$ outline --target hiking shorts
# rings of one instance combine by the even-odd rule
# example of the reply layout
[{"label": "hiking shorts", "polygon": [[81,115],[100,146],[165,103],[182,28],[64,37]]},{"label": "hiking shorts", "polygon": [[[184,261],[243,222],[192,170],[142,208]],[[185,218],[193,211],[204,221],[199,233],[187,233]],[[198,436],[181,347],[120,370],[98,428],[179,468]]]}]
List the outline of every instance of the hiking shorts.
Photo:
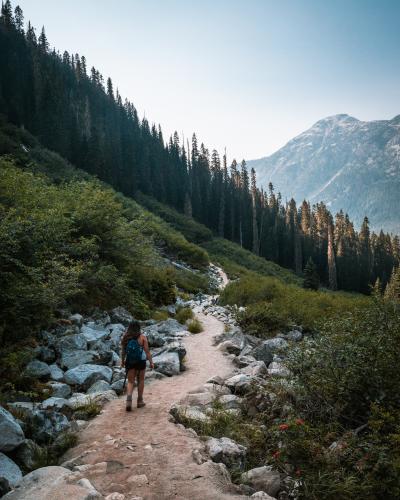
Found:
[{"label": "hiking shorts", "polygon": [[132,369],[134,369],[138,371],[145,370],[146,368],[146,360],[142,360],[135,363],[130,367],[129,366],[129,370]]}]

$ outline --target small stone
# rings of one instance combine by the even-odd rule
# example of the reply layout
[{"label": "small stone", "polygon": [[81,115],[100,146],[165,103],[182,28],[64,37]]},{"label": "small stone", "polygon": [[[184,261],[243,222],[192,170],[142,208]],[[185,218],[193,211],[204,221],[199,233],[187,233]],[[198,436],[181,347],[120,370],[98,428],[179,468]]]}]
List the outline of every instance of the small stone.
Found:
[{"label": "small stone", "polygon": [[125,498],[126,498],[124,494],[116,492],[113,492],[105,497],[105,500],[125,500]]},{"label": "small stone", "polygon": [[57,364],[53,364],[49,366],[50,373],[50,377],[52,380],[60,382],[64,380],[64,373],[59,367]]},{"label": "small stone", "polygon": [[128,483],[132,484],[137,487],[141,487],[146,485],[150,483],[149,482],[147,477],[145,474],[141,474],[139,475],[134,475],[130,476],[127,480]]}]

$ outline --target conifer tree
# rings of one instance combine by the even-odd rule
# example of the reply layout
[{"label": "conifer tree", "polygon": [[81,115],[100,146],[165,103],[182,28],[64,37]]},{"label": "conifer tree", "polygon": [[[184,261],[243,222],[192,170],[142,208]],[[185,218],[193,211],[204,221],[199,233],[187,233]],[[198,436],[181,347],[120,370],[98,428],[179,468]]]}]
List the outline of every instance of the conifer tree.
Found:
[{"label": "conifer tree", "polygon": [[385,291],[384,296],[385,300],[389,300],[400,304],[400,267],[396,267],[398,268],[393,268],[392,274],[390,280],[387,285]]},{"label": "conifer tree", "polygon": [[337,290],[337,279],[336,264],[334,247],[333,238],[334,240],[333,233],[333,226],[330,221],[328,228],[328,262],[329,284],[329,288],[334,291]]},{"label": "conifer tree", "polygon": [[308,261],[304,270],[304,274],[303,287],[307,289],[318,290],[319,286],[319,276],[317,270],[317,268],[314,262],[311,257],[310,257]]},{"label": "conifer tree", "polygon": [[49,44],[45,33],[45,29],[44,26],[43,26],[40,34],[38,40],[38,45],[40,49],[43,53],[47,53],[49,50]]},{"label": "conifer tree", "polygon": [[14,11],[14,17],[16,30],[20,32],[20,33],[24,33],[24,19],[23,12],[20,6],[18,5],[17,5]]}]

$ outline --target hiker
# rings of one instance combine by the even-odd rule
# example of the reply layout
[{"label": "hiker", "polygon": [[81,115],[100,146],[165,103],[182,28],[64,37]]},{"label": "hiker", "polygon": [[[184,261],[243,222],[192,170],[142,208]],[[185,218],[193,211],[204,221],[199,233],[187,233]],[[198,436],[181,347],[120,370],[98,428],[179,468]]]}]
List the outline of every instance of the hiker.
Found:
[{"label": "hiker", "polygon": [[135,384],[137,378],[138,393],[137,406],[139,408],[146,406],[143,400],[144,382],[146,365],[146,358],[149,362],[152,370],[154,367],[146,336],[141,333],[139,321],[134,320],[130,322],[127,330],[123,336],[121,342],[121,366],[125,367],[128,379],[126,405],[126,411],[131,411],[132,407],[132,395]]}]

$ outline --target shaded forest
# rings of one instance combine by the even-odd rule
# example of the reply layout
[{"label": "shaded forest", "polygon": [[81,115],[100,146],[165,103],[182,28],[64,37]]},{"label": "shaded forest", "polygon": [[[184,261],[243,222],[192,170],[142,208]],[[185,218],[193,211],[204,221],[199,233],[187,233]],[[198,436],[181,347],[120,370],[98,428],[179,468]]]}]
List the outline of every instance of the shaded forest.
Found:
[{"label": "shaded forest", "polygon": [[221,156],[215,149],[211,151],[193,135],[191,143],[182,143],[177,133],[165,141],[160,127],[140,118],[133,103],[121,97],[111,78],[105,79],[95,67],[88,69],[85,57],[78,54],[60,53],[50,47],[43,27],[39,35],[28,21],[26,28],[22,10],[17,6],[14,11],[9,0],[2,5],[0,24],[0,111],[11,123],[29,130],[48,148],[57,152],[78,167],[106,182],[122,193],[132,197],[141,192],[173,207],[209,227],[214,233],[237,243],[256,254],[301,274],[310,258],[314,263],[321,283],[333,290],[338,289],[368,293],[373,283],[385,288],[393,269],[400,263],[400,243],[398,237],[381,232],[377,234],[370,232],[367,216],[358,232],[346,213],[340,212],[334,216],[322,202],[312,206],[306,200],[298,207],[294,199],[285,203],[270,183],[267,190],[257,186],[255,172],[247,169],[245,161],[228,161],[225,154]]}]

